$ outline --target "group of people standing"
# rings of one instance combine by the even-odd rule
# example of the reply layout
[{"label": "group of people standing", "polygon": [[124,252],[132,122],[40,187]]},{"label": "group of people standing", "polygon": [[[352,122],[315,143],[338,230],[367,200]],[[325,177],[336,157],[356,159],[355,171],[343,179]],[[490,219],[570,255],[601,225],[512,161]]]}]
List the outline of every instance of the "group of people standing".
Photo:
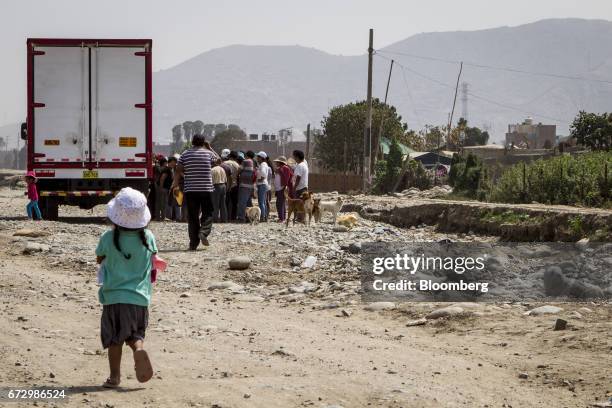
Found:
[{"label": "group of people standing", "polygon": [[[274,194],[279,223],[286,219],[286,196],[298,197],[308,189],[308,166],[303,151],[294,150],[291,159],[281,156],[271,160],[266,152],[240,151],[225,149],[218,155],[202,135],[197,134],[192,137],[192,147],[181,154],[168,158],[158,157],[155,169],[155,176],[149,197],[149,204],[153,206],[154,219],[162,221],[166,218],[177,221],[187,220],[189,233],[190,250],[195,250],[200,243],[207,245],[213,222],[247,222],[246,209],[253,206],[253,199],[256,198],[261,215],[260,221],[267,222],[270,217],[272,197]],[[185,198],[180,201],[181,193]]]}]

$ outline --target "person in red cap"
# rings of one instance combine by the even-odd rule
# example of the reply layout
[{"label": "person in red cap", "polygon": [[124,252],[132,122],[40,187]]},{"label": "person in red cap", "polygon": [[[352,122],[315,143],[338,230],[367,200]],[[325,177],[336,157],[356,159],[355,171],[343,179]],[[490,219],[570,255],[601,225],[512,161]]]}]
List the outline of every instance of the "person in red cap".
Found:
[{"label": "person in red cap", "polygon": [[35,213],[37,220],[42,220],[42,216],[38,204],[38,198],[39,200],[36,184],[37,179],[34,171],[28,171],[25,177],[25,179],[27,186],[27,192],[26,194],[29,200],[30,200],[26,207],[27,215],[30,220],[32,220]]}]

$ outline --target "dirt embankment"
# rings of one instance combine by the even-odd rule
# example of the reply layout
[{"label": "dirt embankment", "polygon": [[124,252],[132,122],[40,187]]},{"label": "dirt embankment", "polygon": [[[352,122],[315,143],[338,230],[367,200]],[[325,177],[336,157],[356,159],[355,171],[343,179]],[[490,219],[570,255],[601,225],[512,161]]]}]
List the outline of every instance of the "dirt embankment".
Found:
[{"label": "dirt embankment", "polygon": [[612,211],[606,210],[559,206],[499,204],[431,199],[401,199],[386,197],[375,199],[362,199],[358,196],[343,206],[343,211],[355,211],[367,219],[388,223],[398,227],[408,228],[423,225],[435,225],[439,232],[470,233],[498,236],[507,241],[556,241],[571,242],[586,238],[596,241],[612,241]]}]

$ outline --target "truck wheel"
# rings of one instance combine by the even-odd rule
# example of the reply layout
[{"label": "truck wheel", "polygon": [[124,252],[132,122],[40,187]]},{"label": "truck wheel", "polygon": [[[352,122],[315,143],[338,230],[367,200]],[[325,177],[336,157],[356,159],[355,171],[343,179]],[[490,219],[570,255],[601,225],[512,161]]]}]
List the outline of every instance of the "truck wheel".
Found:
[{"label": "truck wheel", "polygon": [[40,198],[39,205],[44,220],[51,220],[53,221],[58,219],[58,208],[59,204],[58,201],[50,197]]}]

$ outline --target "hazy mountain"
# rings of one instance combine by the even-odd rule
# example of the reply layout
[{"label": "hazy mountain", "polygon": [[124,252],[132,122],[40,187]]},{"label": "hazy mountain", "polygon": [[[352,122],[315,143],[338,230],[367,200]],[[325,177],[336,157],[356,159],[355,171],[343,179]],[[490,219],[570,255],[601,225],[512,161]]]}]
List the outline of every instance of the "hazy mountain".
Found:
[{"label": "hazy mountain", "polygon": [[[382,98],[389,65],[387,58],[394,58],[405,68],[395,65],[389,95],[389,103],[396,105],[410,127],[420,129],[424,124],[444,124],[451,109],[458,64],[438,60],[465,61],[462,80],[468,83],[468,119],[474,125],[490,124],[496,140],[501,139],[508,123],[514,123],[531,114],[537,122],[558,123],[558,133],[566,134],[569,124],[579,109],[594,111],[612,111],[612,83],[566,79],[562,76],[582,77],[612,81],[612,21],[564,19],[542,21],[526,25],[467,32],[422,33],[380,49],[374,60],[374,95]],[[185,120],[236,123],[253,132],[274,131],[284,127],[295,126],[302,130],[308,121],[317,127],[330,106],[366,98],[367,56],[335,56],[313,49],[296,46],[231,46],[203,53],[172,68],[154,74],[155,123],[156,139],[169,140],[172,126]],[[477,67],[472,64],[559,75],[554,77]],[[460,92],[454,118],[461,116],[463,106]]]}]

